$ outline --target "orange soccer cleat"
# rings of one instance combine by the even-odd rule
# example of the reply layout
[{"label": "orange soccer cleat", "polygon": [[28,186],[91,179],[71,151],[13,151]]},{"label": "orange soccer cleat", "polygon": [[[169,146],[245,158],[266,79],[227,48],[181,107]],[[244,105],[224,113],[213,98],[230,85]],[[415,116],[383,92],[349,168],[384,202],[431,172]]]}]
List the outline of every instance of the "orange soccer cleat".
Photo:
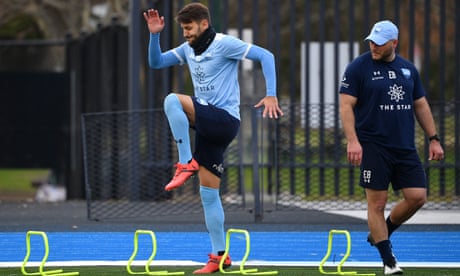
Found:
[{"label": "orange soccer cleat", "polygon": [[[193,274],[208,274],[213,273],[219,271],[219,264],[222,258],[222,256],[218,256],[213,254],[208,254],[209,258],[209,259],[206,265],[202,268],[194,271]],[[228,255],[224,262],[223,267],[224,269],[230,267],[231,265],[231,260],[229,256]]]},{"label": "orange soccer cleat", "polygon": [[168,191],[175,189],[181,186],[193,175],[199,170],[199,165],[197,161],[193,158],[192,159],[188,164],[182,164],[178,163],[175,165],[176,169],[175,175],[174,176],[172,180],[165,186],[165,190]]}]

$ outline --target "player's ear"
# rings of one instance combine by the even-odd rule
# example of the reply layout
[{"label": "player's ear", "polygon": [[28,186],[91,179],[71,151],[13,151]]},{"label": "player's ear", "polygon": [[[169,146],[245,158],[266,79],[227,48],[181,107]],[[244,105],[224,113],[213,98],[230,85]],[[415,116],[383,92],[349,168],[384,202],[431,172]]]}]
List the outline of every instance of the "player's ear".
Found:
[{"label": "player's ear", "polygon": [[202,19],[200,23],[199,23],[201,28],[205,29],[209,27],[209,21],[207,19],[203,19],[203,21]]}]

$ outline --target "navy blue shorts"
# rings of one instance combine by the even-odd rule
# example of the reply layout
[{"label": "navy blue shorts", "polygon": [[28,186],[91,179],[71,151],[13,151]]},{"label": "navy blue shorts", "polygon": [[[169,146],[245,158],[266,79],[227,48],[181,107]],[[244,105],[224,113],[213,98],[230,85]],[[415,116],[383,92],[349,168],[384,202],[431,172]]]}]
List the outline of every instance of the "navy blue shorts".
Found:
[{"label": "navy blue shorts", "polygon": [[195,126],[191,126],[195,131],[195,146],[194,157],[201,166],[203,166],[217,176],[221,177],[224,169],[223,166],[223,157],[226,149],[236,136],[238,132],[240,124],[239,120],[231,115],[226,111],[224,109],[218,108],[210,104],[203,103],[193,96],[192,98],[195,110]]},{"label": "navy blue shorts", "polygon": [[388,190],[390,182],[394,191],[404,188],[414,188],[412,187],[427,188],[427,183],[426,174],[416,150],[406,150],[390,149],[371,143],[362,143],[363,153],[363,157],[360,169],[361,173],[360,180],[360,185],[365,188],[376,190]]}]

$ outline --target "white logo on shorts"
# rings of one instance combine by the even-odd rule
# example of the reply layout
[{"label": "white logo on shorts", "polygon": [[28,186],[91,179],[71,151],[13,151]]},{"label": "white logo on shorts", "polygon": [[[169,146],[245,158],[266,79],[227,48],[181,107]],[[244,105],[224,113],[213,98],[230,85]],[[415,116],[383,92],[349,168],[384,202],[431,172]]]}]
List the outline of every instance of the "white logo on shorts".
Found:
[{"label": "white logo on shorts", "polygon": [[371,177],[371,170],[363,170],[362,174],[364,183],[370,183]]},{"label": "white logo on shorts", "polygon": [[220,165],[214,164],[212,167],[217,171],[220,173],[223,173],[224,171],[224,169],[223,164],[218,164]]}]

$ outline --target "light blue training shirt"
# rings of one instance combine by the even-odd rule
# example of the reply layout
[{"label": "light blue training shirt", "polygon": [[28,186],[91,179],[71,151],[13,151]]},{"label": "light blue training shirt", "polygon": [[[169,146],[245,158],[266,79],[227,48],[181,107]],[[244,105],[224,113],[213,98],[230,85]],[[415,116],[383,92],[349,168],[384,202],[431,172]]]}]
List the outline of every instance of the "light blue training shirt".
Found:
[{"label": "light blue training shirt", "polygon": [[227,35],[221,33],[217,33],[214,40],[202,54],[197,56],[194,53],[193,49],[187,41],[177,47],[162,53],[159,42],[160,34],[151,34],[149,45],[149,63],[150,67],[158,69],[174,65],[179,65],[188,64],[194,88],[194,94],[202,104],[208,103],[223,109],[236,118],[240,120],[240,114],[239,110],[240,102],[240,90],[238,80],[238,67],[239,61],[247,58],[261,63],[267,89],[266,96],[276,96],[276,76],[274,58],[272,53],[265,49],[252,44],[247,43],[235,37]]}]

